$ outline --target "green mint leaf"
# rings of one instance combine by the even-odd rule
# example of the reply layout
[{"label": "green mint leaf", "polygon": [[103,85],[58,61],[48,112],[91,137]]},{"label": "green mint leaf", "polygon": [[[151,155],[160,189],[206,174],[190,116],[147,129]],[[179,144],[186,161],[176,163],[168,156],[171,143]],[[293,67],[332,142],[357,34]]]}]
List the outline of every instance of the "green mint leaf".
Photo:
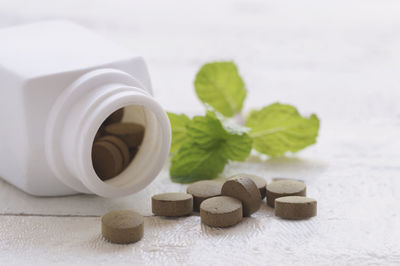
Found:
[{"label": "green mint leaf", "polygon": [[236,131],[230,128],[229,130],[225,129],[220,120],[211,112],[207,112],[206,116],[196,116],[189,122],[186,125],[188,141],[184,143],[171,160],[170,175],[173,181],[181,183],[188,183],[200,180],[215,178],[218,174],[222,172],[229,159],[231,160],[244,161],[248,156],[252,147],[252,141],[246,132],[242,132]]},{"label": "green mint leaf", "polygon": [[247,133],[243,133],[241,134],[236,134],[228,135],[228,136],[225,143],[222,148],[223,148],[224,154],[230,159],[236,161],[242,161],[246,160],[250,153],[252,148],[252,140],[248,134]]},{"label": "green mint leaf", "polygon": [[207,112],[206,116],[195,116],[190,123],[187,124],[187,133],[190,138],[196,143],[202,146],[203,149],[208,149],[218,145],[221,141],[225,139],[228,133],[226,131],[223,127],[222,123],[216,117],[212,112]]},{"label": "green mint leaf", "polygon": [[174,156],[171,161],[170,172],[171,179],[175,182],[182,183],[190,183],[195,181],[215,178],[218,174],[222,172],[228,160],[218,145],[217,145],[210,149],[205,149],[193,142],[189,142],[184,144]]},{"label": "green mint leaf", "polygon": [[172,133],[172,138],[170,152],[173,153],[177,152],[180,147],[188,140],[186,129],[186,124],[191,121],[190,120],[186,115],[182,114],[176,114],[168,112],[167,113],[170,121]]},{"label": "green mint leaf", "polygon": [[307,118],[300,115],[294,106],[277,103],[275,103],[256,111],[251,112],[246,122],[246,126],[250,129],[250,135],[253,139],[253,148],[262,153],[272,156],[281,155],[288,151],[295,152],[315,143],[318,135],[319,125],[319,118],[314,114]]},{"label": "green mint leaf", "polygon": [[225,116],[231,117],[242,110],[243,103],[247,93],[242,79],[238,72],[236,65],[232,62],[214,62],[203,65],[197,74],[194,83],[195,90],[199,98],[203,103],[208,104],[216,110]]},{"label": "green mint leaf", "polygon": [[207,112],[205,116],[197,116],[193,118],[191,122],[187,124],[187,134],[192,140],[194,142],[199,145],[204,149],[210,149],[216,146],[220,146],[227,158],[238,161],[244,161],[248,156],[252,147],[252,140],[247,133],[231,127],[225,128],[221,122],[213,112]]}]

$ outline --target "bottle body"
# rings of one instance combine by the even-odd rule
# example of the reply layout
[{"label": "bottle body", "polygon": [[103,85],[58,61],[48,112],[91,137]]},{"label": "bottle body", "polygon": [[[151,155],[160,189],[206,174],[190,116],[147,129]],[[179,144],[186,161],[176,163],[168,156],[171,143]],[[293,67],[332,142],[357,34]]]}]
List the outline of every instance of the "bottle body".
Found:
[{"label": "bottle body", "polygon": [[[152,98],[150,79],[143,59],[132,55],[127,51],[76,25],[63,22],[47,22],[0,31],[0,37],[7,36],[8,43],[3,44],[0,54],[0,79],[6,82],[0,90],[0,119],[2,126],[0,133],[0,176],[21,189],[33,195],[52,196],[80,193],[91,193],[106,197],[117,197],[133,193],[143,188],[155,178],[167,156],[170,139],[170,130],[167,117],[159,104]],[[143,144],[136,159],[117,177],[104,182],[99,179],[95,175],[91,161],[91,146],[97,130],[108,115],[120,108],[126,108],[124,120],[142,123],[147,128]],[[30,47],[21,47],[13,52],[12,45],[19,41]],[[151,153],[159,154],[155,161]],[[24,63],[23,58],[32,60]]]}]

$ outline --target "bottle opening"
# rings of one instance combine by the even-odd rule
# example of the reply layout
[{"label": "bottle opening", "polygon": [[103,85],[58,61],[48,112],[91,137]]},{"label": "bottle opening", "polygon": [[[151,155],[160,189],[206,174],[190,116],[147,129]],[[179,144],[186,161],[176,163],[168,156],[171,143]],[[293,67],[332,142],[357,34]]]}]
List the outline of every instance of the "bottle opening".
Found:
[{"label": "bottle opening", "polygon": [[135,159],[139,152],[146,132],[146,125],[148,121],[146,119],[146,112],[142,106],[131,105],[119,109],[110,114],[103,122],[97,131],[92,146],[92,164],[95,172],[100,180],[105,181],[115,178],[125,171]]},{"label": "bottle opening", "polygon": [[[86,74],[73,83],[59,98],[55,104],[46,127],[46,155],[50,166],[59,180],[76,191],[95,194],[105,197],[118,197],[128,195],[139,191],[148,185],[159,173],[168,155],[171,138],[171,131],[168,117],[160,104],[131,76],[121,71],[109,69],[99,69]],[[94,162],[94,155],[106,151],[108,154],[111,149],[108,159],[101,159],[107,164],[110,160],[114,160],[112,172],[105,174],[100,174],[102,163]],[[117,124],[129,124],[134,124],[139,133],[139,137],[123,139],[124,134],[118,133],[121,129]],[[117,133],[110,133],[104,134],[104,124],[113,125]],[[100,146],[95,153],[95,145],[102,138],[106,138]],[[136,139],[135,145],[126,142]]]},{"label": "bottle opening", "polygon": [[[170,127],[167,115],[160,105],[150,96],[122,87],[120,93],[114,88],[109,89],[113,96],[103,95],[99,99],[98,104],[93,104],[93,108],[89,107],[76,132],[75,145],[76,149],[71,148],[70,153],[65,149],[68,156],[71,160],[70,166],[72,170],[76,168],[76,175],[91,192],[106,197],[124,196],[139,191],[149,184],[159,173],[168,154],[170,142]],[[103,155],[103,162],[112,165],[111,170],[105,175],[101,175],[99,167],[105,167],[100,163],[94,162],[94,158],[100,152],[108,152],[107,156]],[[119,118],[104,128],[106,135],[94,137],[97,132],[102,130],[104,123],[110,116]],[[131,123],[131,128],[125,133],[118,127],[125,126]],[[133,150],[134,156],[130,158],[131,151],[127,157],[126,145]],[[132,134],[132,127],[140,137],[123,137]],[[97,150],[97,144],[103,137],[109,140],[103,142]],[[74,119],[71,119],[71,127],[74,123]],[[118,129],[109,130],[111,126]],[[118,114],[123,107],[122,115]],[[117,145],[117,141],[124,143]],[[124,151],[120,147],[125,147]]]}]

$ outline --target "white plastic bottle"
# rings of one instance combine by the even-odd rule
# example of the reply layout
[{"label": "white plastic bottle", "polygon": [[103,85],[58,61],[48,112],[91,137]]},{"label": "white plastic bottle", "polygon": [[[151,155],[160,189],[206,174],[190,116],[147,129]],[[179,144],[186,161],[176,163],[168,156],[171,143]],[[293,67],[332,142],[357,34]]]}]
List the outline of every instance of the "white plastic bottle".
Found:
[{"label": "white plastic bottle", "polygon": [[[33,195],[50,196],[80,193],[89,193],[107,197],[119,197],[139,191],[149,184],[157,175],[168,155],[171,137],[169,120],[164,110],[152,96],[150,80],[145,63],[141,57],[134,56],[128,51],[86,29],[68,22],[52,21],[19,26],[0,30],[0,176],[24,191]],[[91,157],[92,144],[96,133],[103,121],[113,112],[124,107],[125,111],[123,121],[136,122],[145,126],[145,135],[136,157],[123,172],[115,177],[105,181],[100,180],[93,169]]]}]

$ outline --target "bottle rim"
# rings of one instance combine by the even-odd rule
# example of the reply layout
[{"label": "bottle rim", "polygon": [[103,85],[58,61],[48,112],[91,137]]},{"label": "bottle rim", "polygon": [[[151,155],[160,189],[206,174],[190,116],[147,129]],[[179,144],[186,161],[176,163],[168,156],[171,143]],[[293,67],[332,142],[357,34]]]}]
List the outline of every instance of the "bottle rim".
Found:
[{"label": "bottle rim", "polygon": [[[46,128],[46,155],[49,164],[57,178],[65,184],[78,192],[93,193],[105,197],[119,197],[134,193],[144,188],[156,177],[168,155],[171,138],[171,131],[168,117],[159,103],[153,99],[151,95],[143,89],[142,84],[125,72],[112,69],[103,69],[90,72],[84,75],[72,84],[59,97],[53,107]],[[143,108],[147,125],[142,147],[133,161],[119,176],[103,181],[95,174],[91,159],[91,148],[97,130],[106,117],[117,109],[132,105],[139,106]],[[71,121],[66,127],[66,121]],[[71,146],[78,146],[74,150]],[[127,178],[132,175],[136,178]],[[80,101],[81,106],[77,107]]]},{"label": "bottle rim", "polygon": [[[139,191],[153,181],[163,166],[169,152],[170,141],[171,137],[168,118],[162,107],[150,96],[133,91],[128,87],[120,87],[118,92],[104,102],[100,103],[94,111],[83,121],[80,136],[75,140],[78,146],[77,157],[76,156],[79,173],[79,177],[82,182],[89,190],[98,195],[105,197],[115,197],[128,195]],[[138,152],[133,160],[122,173],[110,179],[103,181],[97,176],[93,167],[91,154],[92,146],[97,130],[107,115],[117,110],[129,106],[133,106],[142,107],[144,112],[146,121],[144,138]]]}]

